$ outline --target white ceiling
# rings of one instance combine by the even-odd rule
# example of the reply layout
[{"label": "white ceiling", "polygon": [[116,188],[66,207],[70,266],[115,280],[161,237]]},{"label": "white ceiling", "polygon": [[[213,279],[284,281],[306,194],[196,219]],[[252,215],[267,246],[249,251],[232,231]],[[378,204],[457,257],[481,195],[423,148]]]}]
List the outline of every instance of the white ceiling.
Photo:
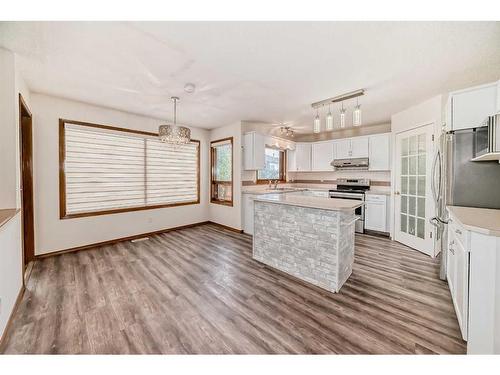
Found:
[{"label": "white ceiling", "polygon": [[[0,26],[0,45],[18,54],[21,72],[31,90],[159,118],[172,119],[171,95],[181,96],[178,111],[178,122],[210,129],[242,120],[292,124],[301,132],[311,132],[313,112],[310,103],[360,88],[366,89],[366,94],[361,100],[364,124],[375,124],[390,121],[390,115],[435,95],[470,85],[500,78],[500,22],[84,22],[2,22]],[[188,81],[198,86],[194,94],[187,94],[182,89]]]}]

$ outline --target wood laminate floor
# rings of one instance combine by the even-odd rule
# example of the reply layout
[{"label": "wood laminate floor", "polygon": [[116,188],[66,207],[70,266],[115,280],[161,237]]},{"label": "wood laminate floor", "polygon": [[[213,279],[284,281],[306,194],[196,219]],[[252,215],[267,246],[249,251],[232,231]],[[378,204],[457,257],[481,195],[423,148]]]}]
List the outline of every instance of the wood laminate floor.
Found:
[{"label": "wood laminate floor", "polygon": [[284,353],[465,353],[465,344],[461,338],[447,285],[438,278],[438,261],[385,238],[357,234],[353,274],[338,294],[332,294],[298,281],[251,259],[252,238],[209,224],[153,236],[147,241],[136,243],[126,242],[73,253],[69,253],[36,261],[27,285],[27,289],[7,335],[4,347],[6,353]]}]

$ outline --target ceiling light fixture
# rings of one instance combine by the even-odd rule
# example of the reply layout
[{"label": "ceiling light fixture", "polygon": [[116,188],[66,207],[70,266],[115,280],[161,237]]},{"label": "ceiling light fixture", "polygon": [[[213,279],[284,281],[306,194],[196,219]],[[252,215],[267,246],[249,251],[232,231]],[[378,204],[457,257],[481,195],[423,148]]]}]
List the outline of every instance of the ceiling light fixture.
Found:
[{"label": "ceiling light fixture", "polygon": [[345,113],[346,111],[343,106],[343,102],[341,103],[340,118],[340,128],[345,128]]},{"label": "ceiling light fixture", "polygon": [[317,113],[314,119],[313,126],[313,132],[315,133],[319,133],[321,129],[321,125],[320,120],[318,109],[317,108]]},{"label": "ceiling light fixture", "polygon": [[361,111],[358,99],[357,100],[357,104],[354,110],[353,111],[353,126],[360,126],[361,124]]},{"label": "ceiling light fixture", "polygon": [[329,131],[333,130],[334,125],[333,120],[333,116],[331,112],[330,105],[329,106],[329,111],[326,117],[326,130]]},{"label": "ceiling light fixture", "polygon": [[173,102],[174,112],[174,125],[159,125],[159,138],[161,142],[173,144],[177,145],[190,143],[191,131],[189,128],[182,126],[178,126],[176,123],[176,106],[179,99],[178,97],[171,97]]},{"label": "ceiling light fixture", "polygon": [[290,128],[292,127],[287,126],[284,126],[280,127],[280,134],[285,135],[290,137],[294,137],[294,131]]}]

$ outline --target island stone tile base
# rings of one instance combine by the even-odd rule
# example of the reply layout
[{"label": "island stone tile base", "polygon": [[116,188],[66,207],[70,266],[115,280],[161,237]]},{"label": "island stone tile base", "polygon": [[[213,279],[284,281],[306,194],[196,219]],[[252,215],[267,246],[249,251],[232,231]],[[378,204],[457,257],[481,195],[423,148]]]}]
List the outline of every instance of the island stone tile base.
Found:
[{"label": "island stone tile base", "polygon": [[255,201],[254,210],[253,258],[258,261],[332,292],[338,292],[341,287],[351,274],[354,260],[354,221],[355,217],[353,211],[337,211],[278,204],[259,201]]}]

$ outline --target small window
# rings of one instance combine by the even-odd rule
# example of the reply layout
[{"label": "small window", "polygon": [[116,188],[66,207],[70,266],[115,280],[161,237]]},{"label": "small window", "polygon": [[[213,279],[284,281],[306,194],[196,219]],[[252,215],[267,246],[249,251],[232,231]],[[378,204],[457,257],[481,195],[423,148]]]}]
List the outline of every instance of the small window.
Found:
[{"label": "small window", "polygon": [[214,203],[232,206],[233,202],[233,137],[211,142],[211,202]]},{"label": "small window", "polygon": [[274,180],[285,181],[285,152],[282,150],[270,148],[265,147],[265,168],[257,171],[257,180],[266,182],[270,180]]}]

